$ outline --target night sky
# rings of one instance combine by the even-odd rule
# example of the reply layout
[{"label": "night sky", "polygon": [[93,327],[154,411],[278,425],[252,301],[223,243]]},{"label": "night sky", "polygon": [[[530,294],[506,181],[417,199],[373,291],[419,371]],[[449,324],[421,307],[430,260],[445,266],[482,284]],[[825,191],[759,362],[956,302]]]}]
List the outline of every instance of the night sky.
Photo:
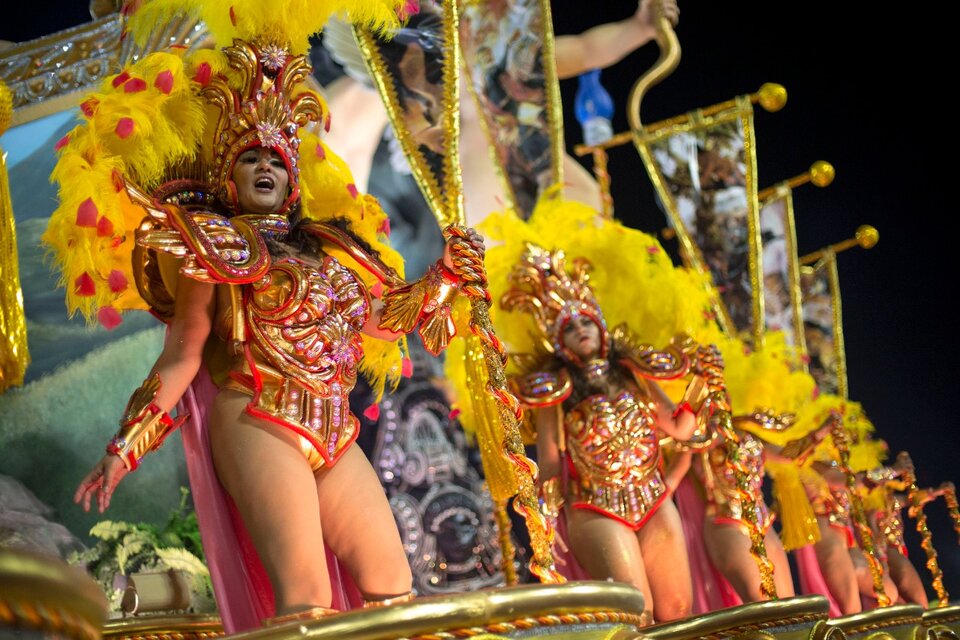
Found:
[{"label": "night sky", "polygon": [[[803,172],[816,160],[827,160],[837,169],[835,182],[822,190],[809,184],[794,191],[799,249],[802,255],[851,236],[861,223],[878,228],[881,242],[872,250],[852,249],[838,256],[850,397],[861,403],[892,451],[907,450],[912,454],[922,486],[959,480],[953,409],[958,352],[950,299],[957,274],[946,189],[956,121],[952,102],[943,99],[947,79],[956,72],[945,64],[950,20],[943,9],[927,6],[921,17],[900,6],[894,13],[879,10],[879,5],[856,5],[870,15],[816,13],[821,5],[747,0],[735,3],[682,2],[678,34],[683,51],[679,69],[647,94],[642,119],[648,123],[755,91],[766,81],[785,85],[789,98],[785,109],[772,114],[756,109],[759,187],[766,187]],[[666,225],[664,216],[654,203],[653,189],[632,145],[612,151],[610,164],[617,215],[628,224],[654,234]],[[86,2],[33,1],[30,16],[3,16],[0,40],[24,41],[90,20]],[[553,3],[556,34],[576,33],[589,26],[629,16],[636,6],[629,2],[563,2]],[[627,129],[623,106],[634,79],[657,58],[652,43],[603,73],[602,79],[620,108],[614,122],[617,132]],[[960,561],[956,538],[941,502],[928,510],[948,590],[960,594]],[[577,82],[563,82],[568,148],[581,141],[571,104]],[[913,559],[922,558],[915,533],[908,540]],[[675,251],[675,243],[664,241],[666,249]],[[930,578],[918,561],[923,580]]]}]

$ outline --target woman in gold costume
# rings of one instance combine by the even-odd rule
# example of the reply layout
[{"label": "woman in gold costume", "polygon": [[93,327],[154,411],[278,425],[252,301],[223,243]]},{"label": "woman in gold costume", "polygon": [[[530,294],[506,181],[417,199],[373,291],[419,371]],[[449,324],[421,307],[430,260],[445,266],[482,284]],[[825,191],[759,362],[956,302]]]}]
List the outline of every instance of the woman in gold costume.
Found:
[{"label": "woman in gold costume", "polygon": [[680,519],[670,496],[673,488],[664,479],[659,441],[663,434],[687,441],[698,428],[697,415],[708,412],[704,384],[696,377],[683,401],[675,406],[656,382],[686,376],[691,366],[686,353],[676,345],[660,351],[635,343],[623,326],[610,332],[587,280],[588,263],[578,259],[569,273],[563,251],[549,252],[530,244],[510,276],[511,289],[500,299],[503,309],[527,311],[534,316],[550,355],[524,367],[528,372],[512,379],[514,391],[531,414],[537,436],[537,460],[540,470],[542,501],[549,517],[565,519],[566,539],[577,562],[591,579],[609,579],[634,585],[644,593],[649,610],[658,622],[690,615],[692,590]]},{"label": "woman in gold costume", "polygon": [[[144,383],[132,395],[108,451],[76,488],[75,501],[105,511],[119,482],[182,424],[197,512],[225,628],[231,633],[264,622],[322,615],[332,606],[348,606],[338,584],[353,581],[365,606],[380,606],[412,598],[410,571],[388,503],[373,469],[355,443],[359,422],[349,411],[348,396],[361,370],[382,384],[401,370],[397,339],[417,325],[428,349],[439,352],[453,335],[447,316],[459,282],[451,256],[482,256],[482,242],[474,233],[460,233],[422,280],[407,285],[401,278],[402,260],[382,242],[385,216],[373,199],[358,193],[345,166],[319,138],[314,128],[331,123],[321,98],[303,85],[310,71],[305,38],[329,12],[348,8],[366,24],[396,25],[398,6],[379,0],[280,7],[252,2],[196,2],[191,5],[220,42],[233,42],[219,51],[155,53],[128,67],[82,104],[87,121],[66,139],[55,175],[61,184],[61,203],[44,238],[59,257],[65,280],[78,283],[69,302],[106,324],[122,309],[147,307],[169,326],[164,348]],[[132,23],[146,29],[185,7],[183,3],[154,0],[140,8]],[[74,255],[81,246],[97,246],[92,266]],[[232,573],[224,566],[238,557],[243,565]],[[106,174],[108,190],[89,179]],[[338,576],[340,562],[350,576]]]}]

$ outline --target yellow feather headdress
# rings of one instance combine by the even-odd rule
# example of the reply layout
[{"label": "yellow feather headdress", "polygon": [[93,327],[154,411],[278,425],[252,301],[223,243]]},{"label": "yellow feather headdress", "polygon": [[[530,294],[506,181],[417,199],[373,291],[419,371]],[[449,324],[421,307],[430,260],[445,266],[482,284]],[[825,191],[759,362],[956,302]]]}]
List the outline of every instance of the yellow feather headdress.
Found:
[{"label": "yellow feather headdress", "polygon": [[[253,145],[275,148],[286,159],[292,187],[287,205],[300,198],[303,217],[320,220],[343,216],[351,220],[353,232],[379,252],[382,260],[402,276],[402,258],[386,244],[386,216],[374,199],[359,193],[344,162],[318,138],[310,123],[331,124],[322,98],[303,83],[310,70],[306,54],[311,34],[318,32],[331,14],[345,14],[353,23],[381,30],[399,26],[404,4],[396,0],[280,0],[268,4],[257,0],[150,0],[126,5],[129,32],[141,41],[172,16],[190,13],[203,20],[221,50],[200,50],[190,54],[180,49],[154,53],[128,65],[80,103],[82,122],[56,145],[60,157],[50,179],[59,185],[60,202],[42,238],[59,268],[70,314],[80,311],[91,322],[98,321],[108,329],[120,323],[123,310],[148,308],[137,289],[131,260],[135,232],[146,213],[126,195],[125,181],[175,202],[219,202],[230,208],[230,170],[236,155]],[[399,377],[402,357],[398,345],[365,338],[366,356],[361,368],[381,391],[386,377]],[[371,287],[376,279],[364,269],[356,269]],[[330,250],[352,267],[359,266],[345,254]]]}]

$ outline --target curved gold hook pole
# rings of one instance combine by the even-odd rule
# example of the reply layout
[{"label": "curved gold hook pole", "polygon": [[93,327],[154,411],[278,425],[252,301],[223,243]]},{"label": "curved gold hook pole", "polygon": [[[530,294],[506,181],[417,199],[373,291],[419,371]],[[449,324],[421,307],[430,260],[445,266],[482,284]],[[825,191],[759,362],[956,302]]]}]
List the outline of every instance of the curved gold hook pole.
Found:
[{"label": "curved gold hook pole", "polygon": [[630,127],[635,131],[642,130],[640,110],[642,100],[646,92],[653,86],[661,81],[676,69],[681,57],[681,51],[680,44],[672,25],[663,13],[662,8],[658,4],[657,28],[658,35],[657,39],[660,50],[660,54],[656,63],[645,73],[638,78],[630,92],[627,105],[627,116]]},{"label": "curved gold hook pole", "polygon": [[859,246],[865,249],[869,249],[876,245],[879,239],[879,234],[876,228],[869,225],[862,225],[856,229],[854,237],[833,244],[828,247],[803,256],[799,260],[800,264],[807,265],[815,263],[828,252],[837,253],[856,246]]}]

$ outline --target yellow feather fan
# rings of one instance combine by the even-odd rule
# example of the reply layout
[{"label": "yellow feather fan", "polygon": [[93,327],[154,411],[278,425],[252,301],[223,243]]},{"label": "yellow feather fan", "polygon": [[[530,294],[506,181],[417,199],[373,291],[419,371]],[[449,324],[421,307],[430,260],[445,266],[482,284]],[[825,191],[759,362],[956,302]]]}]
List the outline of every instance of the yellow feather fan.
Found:
[{"label": "yellow feather fan", "polygon": [[131,202],[122,186],[124,178],[148,189],[156,186],[171,167],[195,158],[205,123],[203,103],[196,95],[190,65],[174,54],[156,53],[105,80],[100,90],[86,97],[80,105],[85,121],[58,143],[59,159],[50,178],[59,185],[59,203],[41,240],[48,246],[61,272],[60,284],[66,288],[68,312],[81,312],[90,323],[98,320],[108,328],[119,322],[119,311],[147,308],[134,287],[130,256],[134,245],[134,231],[146,213]]},{"label": "yellow feather fan", "polygon": [[157,24],[165,24],[175,17],[191,15],[203,21],[218,46],[227,46],[236,38],[249,41],[257,39],[270,41],[284,47],[295,56],[308,52],[310,35],[320,31],[332,15],[346,15],[351,23],[378,31],[385,31],[399,26],[399,18],[407,3],[402,0],[279,0],[271,2],[260,0],[151,0],[138,7],[139,1],[128,2],[130,16],[128,28],[140,45],[147,39]]}]

